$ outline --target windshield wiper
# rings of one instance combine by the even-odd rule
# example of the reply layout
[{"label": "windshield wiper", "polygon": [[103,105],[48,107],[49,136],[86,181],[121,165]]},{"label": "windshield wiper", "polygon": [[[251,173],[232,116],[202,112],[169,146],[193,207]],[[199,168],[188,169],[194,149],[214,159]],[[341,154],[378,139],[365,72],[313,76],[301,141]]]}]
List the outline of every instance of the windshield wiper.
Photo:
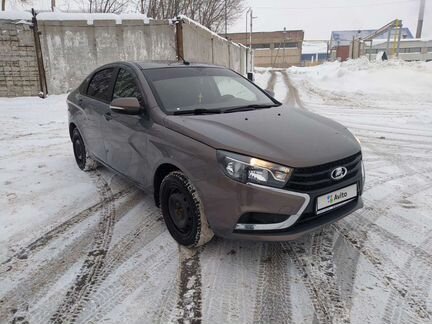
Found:
[{"label": "windshield wiper", "polygon": [[262,109],[274,107],[279,106],[279,104],[250,104],[250,105],[235,107],[227,109],[224,110],[223,113],[237,112],[242,111],[246,111],[258,109]]},{"label": "windshield wiper", "polygon": [[220,109],[210,109],[196,108],[198,109],[185,110],[181,110],[175,111],[171,114],[176,115],[188,115],[188,114],[192,115],[211,114],[218,114],[222,112]]}]

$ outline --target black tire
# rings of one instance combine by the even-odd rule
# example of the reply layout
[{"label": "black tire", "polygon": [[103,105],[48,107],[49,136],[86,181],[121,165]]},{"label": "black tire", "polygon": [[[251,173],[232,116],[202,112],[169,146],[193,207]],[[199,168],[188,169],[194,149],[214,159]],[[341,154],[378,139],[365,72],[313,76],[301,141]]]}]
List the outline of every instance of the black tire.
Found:
[{"label": "black tire", "polygon": [[167,175],[163,180],[160,187],[160,207],[167,227],[171,235],[179,244],[190,248],[203,245],[211,240],[214,235],[208,224],[201,201],[195,188],[188,178],[182,172],[174,171]]},{"label": "black tire", "polygon": [[95,169],[99,166],[98,162],[92,159],[89,155],[86,149],[85,144],[77,128],[75,128],[72,133],[72,138],[73,150],[76,162],[79,168],[84,171],[90,171]]}]

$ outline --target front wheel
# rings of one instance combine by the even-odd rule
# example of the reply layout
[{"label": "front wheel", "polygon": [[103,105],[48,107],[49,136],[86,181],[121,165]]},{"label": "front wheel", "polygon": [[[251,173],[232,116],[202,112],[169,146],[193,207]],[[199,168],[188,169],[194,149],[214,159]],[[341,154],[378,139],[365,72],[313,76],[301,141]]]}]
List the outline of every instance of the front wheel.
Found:
[{"label": "front wheel", "polygon": [[93,160],[89,155],[87,151],[83,140],[77,128],[75,128],[72,133],[72,141],[74,154],[76,162],[79,168],[84,171],[88,171],[96,169],[99,165],[97,161]]},{"label": "front wheel", "polygon": [[178,243],[187,247],[197,247],[203,245],[212,239],[214,235],[208,224],[198,193],[193,185],[190,181],[182,172],[174,171],[167,175],[162,181],[160,189],[160,204],[162,213],[167,227],[171,235]]}]

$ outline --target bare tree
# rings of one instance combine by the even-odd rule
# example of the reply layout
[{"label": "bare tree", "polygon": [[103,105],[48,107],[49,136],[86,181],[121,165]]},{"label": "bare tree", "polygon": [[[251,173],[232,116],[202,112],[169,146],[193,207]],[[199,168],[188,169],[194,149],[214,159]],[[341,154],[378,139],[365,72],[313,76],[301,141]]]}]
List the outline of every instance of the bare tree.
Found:
[{"label": "bare tree", "polygon": [[93,13],[115,13],[117,14],[122,12],[128,8],[129,2],[128,0],[88,0],[84,1],[77,1],[78,5],[80,6],[82,11]]},{"label": "bare tree", "polygon": [[[32,1],[26,0],[13,0],[15,1],[10,0],[9,2],[8,0],[8,7],[15,9],[24,8],[30,5],[32,5]],[[6,0],[2,0],[1,10],[4,11],[6,10]]]},{"label": "bare tree", "polygon": [[229,24],[236,20],[243,13],[243,8],[244,0],[140,0],[141,8],[142,8],[141,12],[145,13],[150,17],[157,19],[165,19],[172,18],[180,14],[184,14],[190,18],[197,21],[206,27],[217,32],[221,32],[223,28],[225,20],[225,13],[227,22]]}]

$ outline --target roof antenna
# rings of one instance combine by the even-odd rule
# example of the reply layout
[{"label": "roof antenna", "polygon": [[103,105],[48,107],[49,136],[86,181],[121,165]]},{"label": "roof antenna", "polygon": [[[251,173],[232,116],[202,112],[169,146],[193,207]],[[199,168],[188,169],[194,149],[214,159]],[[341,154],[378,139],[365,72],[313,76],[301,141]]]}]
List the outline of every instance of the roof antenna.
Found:
[{"label": "roof antenna", "polygon": [[181,16],[178,16],[175,22],[176,26],[176,35],[177,55],[179,59],[181,59],[184,65],[190,65],[190,62],[186,61],[183,56],[183,38],[182,21]]},{"label": "roof antenna", "polygon": [[185,60],[181,54],[179,53],[178,52],[178,56],[182,61],[184,65],[190,65],[190,62]]}]

